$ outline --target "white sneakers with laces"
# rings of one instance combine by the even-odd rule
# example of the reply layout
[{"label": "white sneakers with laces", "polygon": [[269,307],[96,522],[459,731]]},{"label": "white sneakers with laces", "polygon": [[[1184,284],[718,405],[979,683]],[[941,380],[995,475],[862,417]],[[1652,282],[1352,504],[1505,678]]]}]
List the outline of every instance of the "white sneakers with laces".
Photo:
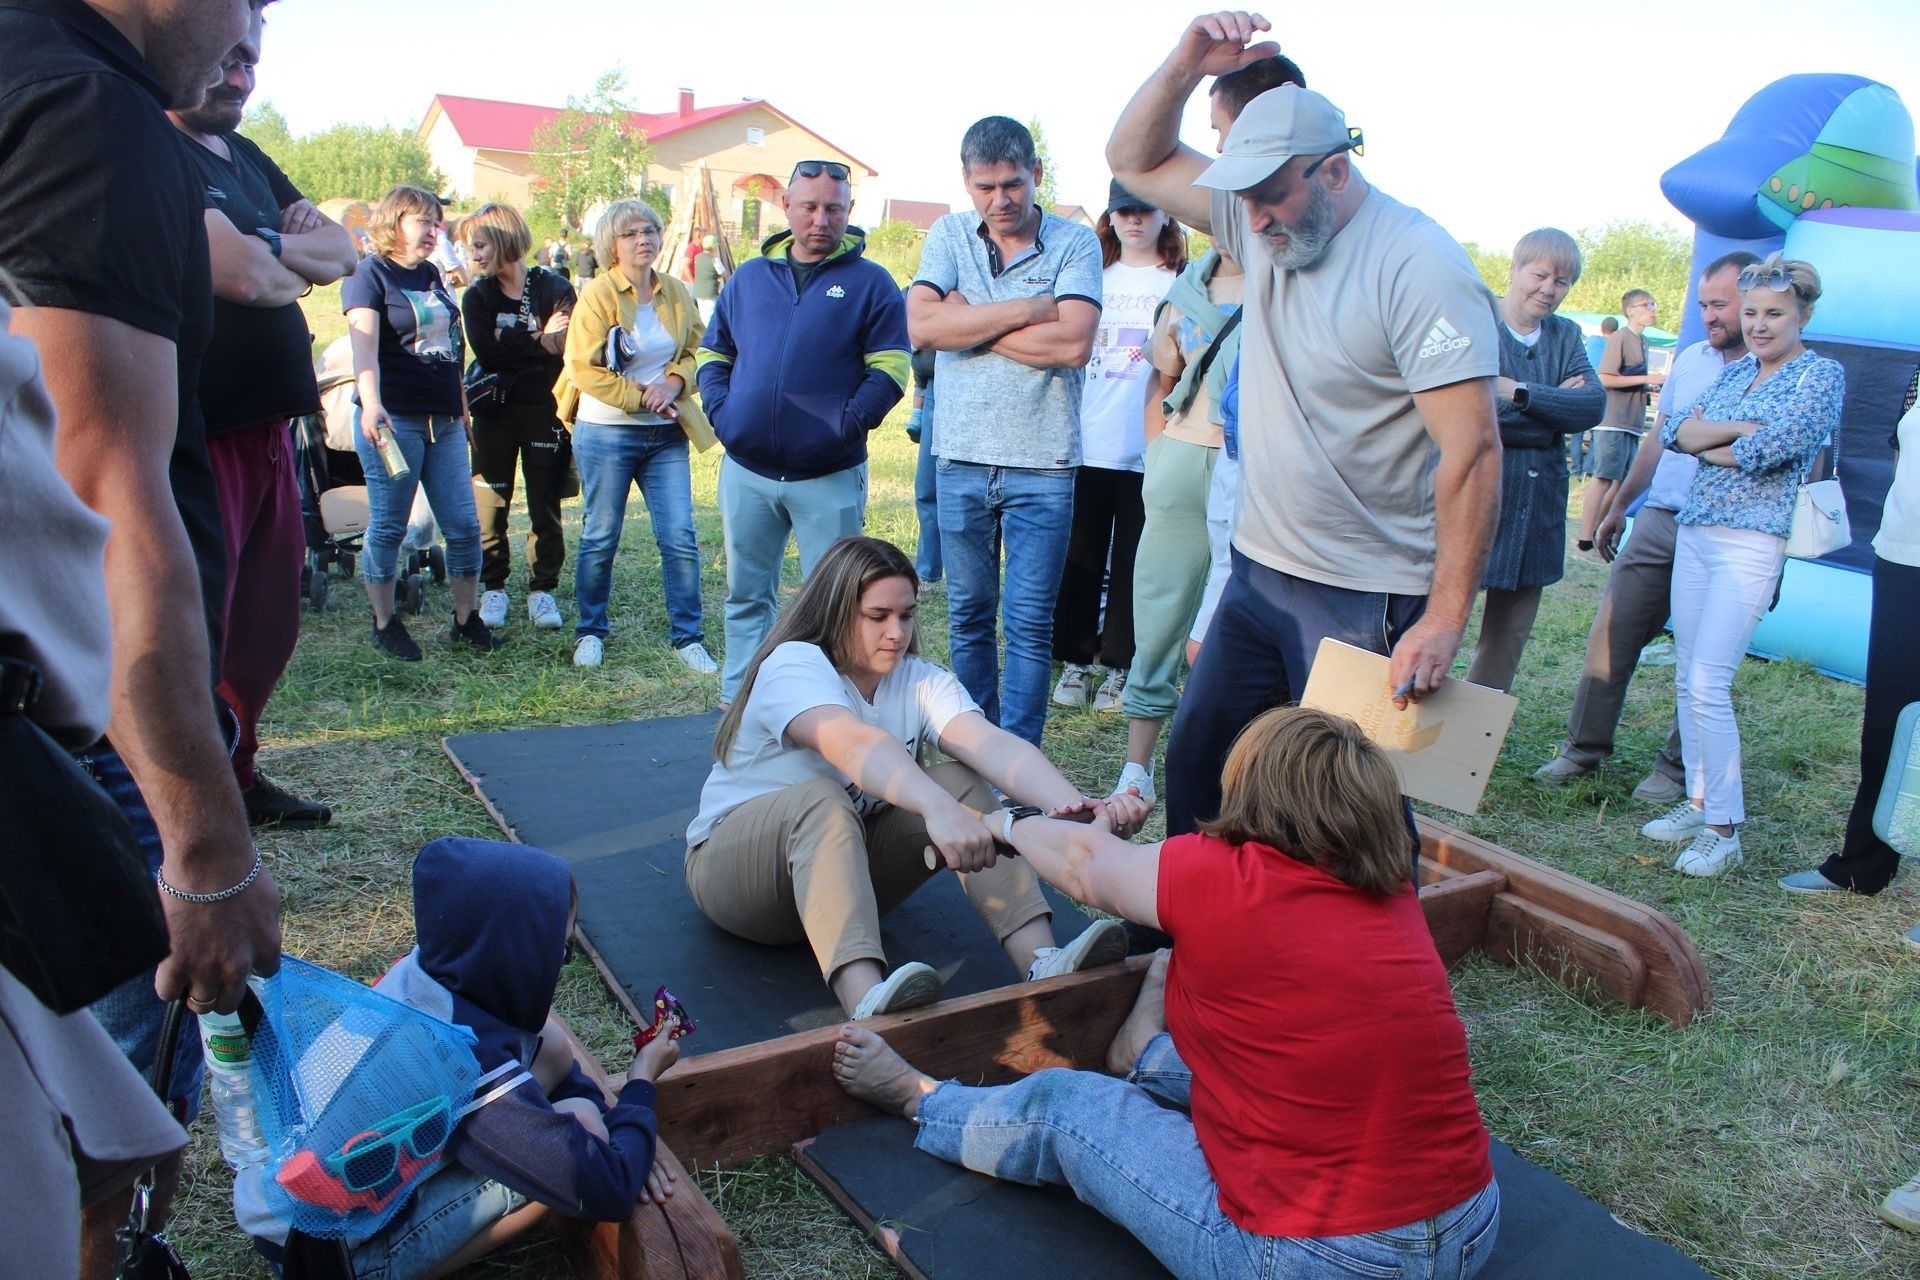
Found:
[{"label": "white sneakers with laces", "polygon": [[896,968],[884,979],[868,990],[855,1007],[850,1020],[858,1021],[877,1015],[924,1006],[937,1000],[941,987],[941,980],[937,972],[923,962],[911,961]]},{"label": "white sneakers with laces", "polygon": [[483,593],[478,609],[481,621],[491,629],[498,629],[505,624],[510,608],[509,594],[504,590],[488,590]]},{"label": "white sneakers with laces", "polygon": [[1128,673],[1123,670],[1101,667],[1104,678],[1091,700],[1091,706],[1094,711],[1110,712],[1120,710]]},{"label": "white sneakers with laces", "polygon": [[554,597],[550,592],[537,591],[530,593],[527,604],[528,617],[535,627],[541,629],[558,629],[564,625],[564,620]]},{"label": "white sneakers with laces", "polygon": [[1743,855],[1738,834],[1721,835],[1710,828],[1702,829],[1675,862],[1674,868],[1686,875],[1701,878],[1714,877],[1742,864]]},{"label": "white sneakers with laces", "polygon": [[1087,706],[1089,668],[1083,664],[1064,664],[1062,674],[1051,693],[1051,701],[1054,705],[1070,708],[1081,708]]},{"label": "white sneakers with laces", "polygon": [[695,641],[679,647],[675,651],[681,662],[696,674],[705,675],[717,674],[719,670],[718,665],[700,641]]},{"label": "white sneakers with laces", "polygon": [[600,636],[593,635],[585,635],[578,638],[573,657],[574,666],[585,668],[599,667],[603,659],[604,643]]},{"label": "white sneakers with laces", "polygon": [[1683,798],[1667,812],[1643,825],[1640,832],[1645,838],[1668,843],[1688,843],[1695,839],[1706,827],[1703,809],[1694,806],[1689,799]]},{"label": "white sneakers with laces", "polygon": [[1117,962],[1126,956],[1128,940],[1124,927],[1116,920],[1100,920],[1092,923],[1065,946],[1039,948],[1030,967],[1027,981],[1034,981],[1086,970]]},{"label": "white sneakers with laces", "polygon": [[1125,765],[1111,793],[1116,795],[1124,793],[1131,787],[1137,789],[1139,796],[1151,806],[1156,802],[1156,796],[1151,769],[1130,761]]}]

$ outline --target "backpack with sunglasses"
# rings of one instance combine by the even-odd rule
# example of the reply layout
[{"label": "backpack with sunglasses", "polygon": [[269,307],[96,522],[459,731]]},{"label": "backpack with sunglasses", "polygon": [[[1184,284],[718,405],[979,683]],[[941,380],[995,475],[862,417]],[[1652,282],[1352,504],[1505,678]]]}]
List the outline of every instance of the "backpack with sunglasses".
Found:
[{"label": "backpack with sunglasses", "polygon": [[440,1168],[447,1143],[484,1082],[469,1030],[430,1016],[348,978],[289,956],[278,974],[264,984],[252,1044],[250,1086],[269,1156],[250,1188],[236,1187],[236,1209],[246,1227],[252,1210],[261,1210],[305,1236],[353,1243],[372,1237],[398,1213],[416,1187]]}]

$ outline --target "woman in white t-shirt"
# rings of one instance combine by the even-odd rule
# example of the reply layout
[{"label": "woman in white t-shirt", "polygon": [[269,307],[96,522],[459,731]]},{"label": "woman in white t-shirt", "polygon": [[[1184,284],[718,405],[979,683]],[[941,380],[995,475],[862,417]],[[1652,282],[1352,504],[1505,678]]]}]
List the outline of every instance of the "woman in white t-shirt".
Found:
[{"label": "woman in white t-shirt", "polygon": [[[1149,808],[1137,795],[1088,800],[1032,745],[990,724],[950,671],[919,657],[914,623],[918,581],[909,559],[891,543],[850,535],[828,549],[747,667],[741,689],[715,735],[715,761],[687,836],[686,879],[691,896],[712,921],[735,935],[774,946],[806,939],[838,1001],[854,1019],[911,1007],[937,999],[940,978],[928,965],[912,961],[887,973],[878,917],[929,879],[928,851],[959,875],[967,897],[1019,970],[1034,980],[1116,961],[1126,950],[1125,931],[1113,921],[1095,922],[1067,945],[1055,948],[1049,909],[1027,864],[999,855],[975,815],[997,806],[992,786],[1019,802],[1062,815],[1106,810],[1123,831],[1137,831]],[[934,746],[954,759],[923,768],[919,760]]]},{"label": "woman in white t-shirt", "polygon": [[[1086,373],[1080,412],[1082,464],[1076,473],[1073,516],[1065,565],[1054,611],[1053,656],[1064,668],[1052,694],[1053,704],[1069,708],[1092,704],[1096,710],[1117,710],[1134,656],[1133,565],[1145,518],[1143,499],[1146,400],[1154,377],[1148,351],[1156,311],[1186,264],[1185,237],[1177,221],[1112,182],[1108,207],[1095,226],[1103,249],[1102,308],[1100,326]],[[1105,673],[1097,691],[1090,690],[1096,662]]]}]

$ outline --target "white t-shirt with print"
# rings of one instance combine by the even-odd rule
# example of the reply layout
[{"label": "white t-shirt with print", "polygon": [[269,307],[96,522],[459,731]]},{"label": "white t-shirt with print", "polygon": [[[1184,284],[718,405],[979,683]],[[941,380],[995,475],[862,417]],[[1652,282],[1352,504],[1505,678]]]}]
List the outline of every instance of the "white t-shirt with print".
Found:
[{"label": "white t-shirt with print", "polygon": [[1081,408],[1082,465],[1117,470],[1144,471],[1144,407],[1153,372],[1150,347],[1155,311],[1177,277],[1162,266],[1134,267],[1118,262],[1104,270],[1102,281],[1104,302],[1084,385]]},{"label": "white t-shirt with print", "polygon": [[703,787],[698,814],[686,833],[690,847],[705,841],[717,823],[737,806],[771,792],[818,779],[829,779],[844,786],[863,817],[884,810],[888,802],[868,795],[817,752],[789,741],[785,729],[802,713],[823,706],[845,707],[867,724],[885,730],[917,758],[923,745],[934,744],[954,717],[979,709],[950,671],[912,654],[880,682],[871,703],[836,669],[820,646],[793,640],[776,647],[761,664],[743,713],[735,743],[726,763],[715,763]]}]

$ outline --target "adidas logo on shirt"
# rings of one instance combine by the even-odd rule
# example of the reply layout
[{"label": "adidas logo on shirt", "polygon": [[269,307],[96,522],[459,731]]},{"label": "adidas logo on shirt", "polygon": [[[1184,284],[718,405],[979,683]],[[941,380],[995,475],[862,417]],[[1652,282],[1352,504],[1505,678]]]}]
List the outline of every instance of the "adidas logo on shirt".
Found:
[{"label": "adidas logo on shirt", "polygon": [[1459,333],[1443,316],[1430,330],[1426,340],[1418,354],[1418,358],[1423,359],[1436,355],[1463,350],[1471,345],[1471,339]]},{"label": "adidas logo on shirt", "polygon": [[833,298],[844,298],[846,294],[843,286],[836,284],[827,290],[826,296]]}]

